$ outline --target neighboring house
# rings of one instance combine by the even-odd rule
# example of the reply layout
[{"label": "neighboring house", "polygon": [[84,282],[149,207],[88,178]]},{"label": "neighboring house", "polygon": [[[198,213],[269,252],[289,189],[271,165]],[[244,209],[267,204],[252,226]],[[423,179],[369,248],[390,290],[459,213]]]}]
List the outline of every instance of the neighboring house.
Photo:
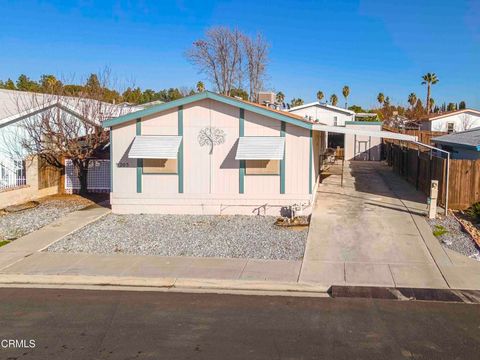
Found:
[{"label": "neighboring house", "polygon": [[422,130],[445,132],[449,133],[463,131],[475,128],[480,127],[480,111],[472,109],[464,109],[448,112],[431,114],[417,121],[421,131]]},{"label": "neighboring house", "polygon": [[344,127],[374,131],[380,131],[383,123],[375,121],[355,121],[356,113],[350,110],[318,102],[311,103],[291,108],[289,112],[300,116],[313,122],[338,128],[338,131],[333,130],[326,133],[328,147],[337,150],[337,155],[345,157],[345,160],[381,160],[381,139],[368,136],[357,136],[350,134],[345,134],[340,130]]},{"label": "neighboring house", "polygon": [[449,151],[452,159],[464,159],[475,160],[480,159],[480,127],[474,129],[445,135],[433,138],[432,142],[437,146],[444,150]]},{"label": "neighboring house", "polygon": [[310,103],[290,108],[288,111],[292,113],[308,119],[308,120],[318,122],[326,125],[333,126],[344,126],[347,121],[355,121],[355,112],[350,110],[327,104],[318,102]]},{"label": "neighboring house", "polygon": [[138,107],[122,106],[71,97],[61,97],[53,95],[0,89],[0,208],[57,193],[62,189],[58,170],[41,161],[37,157],[27,153],[21,144],[29,138],[24,125],[29,121],[36,119],[42,115],[46,116],[50,113],[54,112],[73,119],[85,118],[88,113],[89,105],[95,105],[96,111],[90,111],[93,115],[89,119],[96,122],[100,125],[105,116],[120,115],[128,111],[138,110]]},{"label": "neighboring house", "polygon": [[359,149],[364,152],[373,144],[373,138],[379,139],[383,136],[405,140],[417,139],[403,134],[382,132],[373,129],[382,125],[344,123],[343,127],[328,126],[295,114],[277,110],[261,105],[207,91],[105,121],[102,125],[110,128],[112,177],[111,204],[114,213],[223,214],[263,214],[278,215],[288,213],[290,207],[296,205],[304,208],[304,214],[310,213],[318,185],[320,168],[320,155],[326,150],[325,133],[336,128],[344,135],[355,138],[366,147]]}]

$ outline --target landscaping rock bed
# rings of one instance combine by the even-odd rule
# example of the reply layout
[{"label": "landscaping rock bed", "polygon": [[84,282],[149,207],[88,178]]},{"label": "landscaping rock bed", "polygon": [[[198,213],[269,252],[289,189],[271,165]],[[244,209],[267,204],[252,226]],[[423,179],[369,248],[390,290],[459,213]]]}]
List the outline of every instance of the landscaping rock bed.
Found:
[{"label": "landscaping rock bed", "polygon": [[52,196],[39,200],[37,206],[33,207],[26,207],[23,211],[20,207],[14,209],[19,211],[9,212],[7,211],[0,215],[0,241],[10,241],[25,235],[38,229],[52,222],[73,211],[81,209],[93,203],[91,201],[76,195],[61,195],[59,196]]},{"label": "landscaping rock bed", "polygon": [[120,253],[149,255],[245,258],[297,260],[303,257],[308,228],[299,229],[278,227],[274,225],[276,218],[269,216],[208,216],[186,215],[120,215],[110,214],[63,239],[50,246],[46,251],[59,252],[78,252],[107,254]]},{"label": "landscaping rock bed", "polygon": [[440,218],[427,220],[432,228],[432,231],[437,231],[440,233],[445,232],[442,234],[437,236],[438,240],[442,243],[443,246],[469,257],[480,261],[480,250],[472,238],[467,233],[462,230],[462,226],[453,216],[449,215],[450,216],[443,216]]}]

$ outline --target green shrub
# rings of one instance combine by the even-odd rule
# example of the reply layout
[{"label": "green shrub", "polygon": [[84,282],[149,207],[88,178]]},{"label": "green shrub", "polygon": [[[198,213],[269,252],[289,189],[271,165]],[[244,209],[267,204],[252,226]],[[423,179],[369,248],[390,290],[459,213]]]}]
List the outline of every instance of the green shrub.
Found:
[{"label": "green shrub", "polygon": [[8,240],[0,240],[0,247],[1,247],[8,244],[9,243],[11,242]]},{"label": "green shrub", "polygon": [[448,230],[444,227],[440,225],[436,225],[434,226],[433,235],[436,237],[438,237],[447,233],[448,233]]},{"label": "green shrub", "polygon": [[475,219],[480,220],[480,202],[476,202],[478,203],[473,204],[470,208],[466,210],[466,213],[470,216]]}]

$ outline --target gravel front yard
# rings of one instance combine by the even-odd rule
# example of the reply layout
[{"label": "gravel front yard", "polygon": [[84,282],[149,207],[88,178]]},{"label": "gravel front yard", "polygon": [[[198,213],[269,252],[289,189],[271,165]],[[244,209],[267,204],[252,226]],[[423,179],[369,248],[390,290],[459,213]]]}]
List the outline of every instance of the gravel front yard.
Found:
[{"label": "gravel front yard", "polygon": [[298,229],[284,228],[274,225],[275,217],[267,216],[207,216],[185,215],[120,215],[110,214],[94,223],[51,245],[46,251],[59,252],[79,252],[109,254],[120,253],[151,255],[244,258],[296,260],[303,257],[308,228]]},{"label": "gravel front yard", "polygon": [[427,220],[429,223],[433,231],[439,229],[434,226],[441,226],[447,231],[446,233],[437,237],[443,246],[469,257],[480,261],[480,252],[474,241],[467,233],[463,232],[460,223],[452,216],[448,216],[440,218]]},{"label": "gravel front yard", "polygon": [[39,200],[40,203],[37,207],[16,212],[8,213],[0,215],[0,240],[13,240],[32,232],[52,222],[73,211],[79,210],[87,206],[92,204],[92,201],[75,195],[59,195],[44,198]]}]

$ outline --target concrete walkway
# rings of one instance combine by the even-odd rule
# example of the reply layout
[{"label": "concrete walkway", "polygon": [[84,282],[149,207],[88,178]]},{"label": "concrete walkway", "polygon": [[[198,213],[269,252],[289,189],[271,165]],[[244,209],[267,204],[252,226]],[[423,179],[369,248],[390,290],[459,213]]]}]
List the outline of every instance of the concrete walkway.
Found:
[{"label": "concrete walkway", "polygon": [[61,238],[109,213],[110,209],[94,204],[81,210],[70,213],[54,222],[45,226],[42,228],[12,242],[0,248],[0,269],[4,268],[33,254]]},{"label": "concrete walkway", "polygon": [[319,187],[310,229],[305,256],[299,280],[303,282],[326,283],[341,285],[436,288],[473,289],[480,289],[480,263],[442,247],[434,236],[424,217],[426,209],[426,198],[409,184],[397,176],[384,164],[373,162],[352,162],[346,165],[344,173],[344,186],[340,188],[340,176],[330,176]]}]

